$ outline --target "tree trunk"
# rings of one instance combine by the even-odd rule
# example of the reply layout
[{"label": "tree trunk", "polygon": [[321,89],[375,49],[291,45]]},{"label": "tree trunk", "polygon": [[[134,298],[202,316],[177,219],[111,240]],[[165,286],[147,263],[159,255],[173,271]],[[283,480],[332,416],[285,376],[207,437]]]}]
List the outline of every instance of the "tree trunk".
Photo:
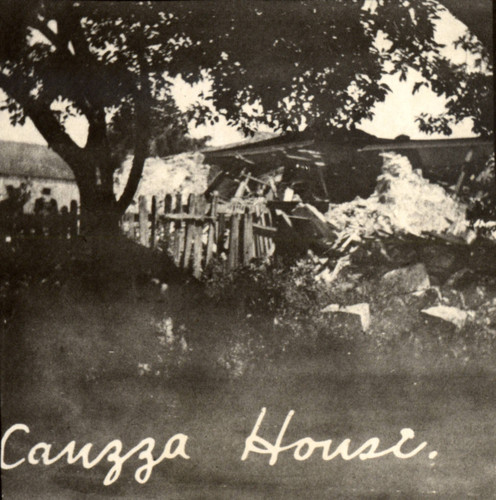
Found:
[{"label": "tree trunk", "polygon": [[94,187],[92,193],[84,195],[84,189],[80,189],[81,195],[81,222],[80,231],[83,236],[102,235],[107,235],[112,238],[119,234],[119,223],[122,213],[117,207],[113,192],[109,193],[104,193]]},{"label": "tree trunk", "polygon": [[105,142],[101,144],[93,145],[86,157],[84,167],[80,169],[84,175],[75,175],[80,194],[81,219],[80,233],[87,238],[96,235],[115,237],[119,232],[119,222],[127,207],[117,202],[114,192],[113,176],[116,166],[116,161],[108,152],[108,146]]}]

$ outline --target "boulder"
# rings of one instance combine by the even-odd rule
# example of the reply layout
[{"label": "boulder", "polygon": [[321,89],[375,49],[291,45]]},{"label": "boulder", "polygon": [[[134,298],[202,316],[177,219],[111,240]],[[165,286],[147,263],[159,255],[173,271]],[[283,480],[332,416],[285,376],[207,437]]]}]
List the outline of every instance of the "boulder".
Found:
[{"label": "boulder", "polygon": [[336,312],[350,314],[355,315],[360,317],[360,321],[362,329],[364,332],[368,330],[370,326],[371,321],[370,316],[370,308],[368,303],[360,303],[352,305],[346,306],[341,306],[337,304],[331,304],[322,309],[322,312]]},{"label": "boulder", "polygon": [[392,270],[384,275],[380,280],[380,284],[382,291],[388,294],[407,294],[430,288],[430,280],[424,264],[419,263],[417,264]]},{"label": "boulder", "polygon": [[427,315],[438,318],[451,323],[455,325],[459,329],[463,327],[469,319],[475,319],[475,311],[467,311],[451,306],[439,305],[431,308],[423,309],[421,312]]}]

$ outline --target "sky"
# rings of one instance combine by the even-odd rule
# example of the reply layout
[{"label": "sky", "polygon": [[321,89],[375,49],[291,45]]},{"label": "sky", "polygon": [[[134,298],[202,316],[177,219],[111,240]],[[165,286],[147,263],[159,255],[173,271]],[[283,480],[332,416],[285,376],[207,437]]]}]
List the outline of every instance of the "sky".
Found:
[{"label": "sky", "polygon": [[[413,96],[412,89],[417,79],[415,73],[411,70],[406,81],[400,82],[398,77],[388,75],[382,79],[392,90],[385,101],[374,106],[374,119],[358,124],[362,130],[380,137],[391,138],[404,134],[413,139],[443,137],[440,135],[426,135],[419,131],[415,119],[420,113],[426,111],[435,114],[444,110],[445,99],[435,95],[430,89],[423,87]],[[446,44],[444,53],[457,62],[466,62],[467,55],[460,49],[454,49],[453,42],[466,30],[465,26],[446,12],[438,23],[436,37],[438,42]],[[47,144],[29,119],[23,127],[10,125],[7,112],[0,110],[0,140],[8,140],[43,144]],[[209,145],[219,146],[243,140],[243,135],[229,126],[222,117],[216,125],[191,128],[190,132],[193,137],[212,136]],[[180,109],[186,109],[197,97],[200,92],[205,90],[207,84],[192,87],[177,79],[173,90],[173,94]],[[84,146],[87,134],[87,121],[83,118],[70,118],[66,125],[67,131],[80,146]],[[473,137],[471,120],[466,120],[454,128],[452,137]],[[0,92],[0,101],[5,97]]]}]

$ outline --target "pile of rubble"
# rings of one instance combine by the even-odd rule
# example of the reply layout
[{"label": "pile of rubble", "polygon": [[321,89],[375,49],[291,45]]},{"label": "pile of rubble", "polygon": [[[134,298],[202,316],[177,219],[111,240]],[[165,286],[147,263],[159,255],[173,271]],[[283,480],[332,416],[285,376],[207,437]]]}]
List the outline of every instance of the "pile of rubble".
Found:
[{"label": "pile of rubble", "polygon": [[470,243],[475,239],[475,234],[469,227],[469,222],[466,217],[466,206],[449,195],[441,186],[431,183],[423,177],[420,171],[414,171],[408,159],[397,154],[384,154],[385,161],[374,192],[368,199],[357,198],[351,202],[339,204],[331,204],[325,216],[328,222],[333,226],[336,237],[334,248],[339,249],[353,241],[358,242],[365,238],[398,234],[411,234],[416,236],[431,235],[444,235]]},{"label": "pile of rubble", "polygon": [[[422,262],[391,270],[373,279],[369,294],[359,294],[361,301],[357,303],[345,301],[329,304],[320,311],[333,316],[337,314],[358,317],[363,332],[371,330],[378,333],[384,329],[397,330],[413,328],[412,321],[418,325],[433,321],[452,325],[458,330],[468,327],[474,328],[480,333],[484,332],[493,336],[496,334],[496,298],[493,281],[489,287],[467,278],[471,271],[466,268],[456,272],[442,286],[434,284],[436,280],[430,274]],[[363,278],[352,271],[346,277],[342,276],[337,286],[342,288],[342,284],[347,284],[347,290],[363,288]],[[402,320],[402,325],[395,324],[400,316]]]},{"label": "pile of rubble", "polygon": [[[201,194],[207,189],[207,180],[210,167],[203,163],[205,157],[200,153],[185,153],[165,158],[147,158],[135,198],[135,203],[140,195],[149,199],[153,196],[157,197],[159,204],[163,202],[166,194],[182,193],[186,198],[190,193]],[[133,157],[129,156],[123,163],[114,178],[114,190],[119,197],[123,190],[131,169]]]},{"label": "pile of rubble", "polygon": [[[466,215],[467,206],[440,186],[427,181],[419,171],[413,170],[407,158],[394,154],[387,154],[374,193],[367,199],[358,198],[346,203],[330,205],[325,215],[308,205],[301,205],[292,212],[307,219],[307,224],[319,229],[319,234],[337,254],[335,259],[327,259],[309,252],[307,257],[313,265],[314,280],[351,295],[326,305],[321,311],[332,318],[356,316],[363,332],[372,331],[376,332],[414,329],[433,321],[454,326],[458,331],[467,327],[491,336],[496,335],[496,298],[493,279],[489,288],[480,285],[480,276],[490,274],[481,268],[483,263],[493,271],[496,267],[490,264],[495,246],[487,240],[495,240],[496,230],[492,233],[486,229],[496,227],[496,223],[485,223],[483,232],[481,223],[471,224]],[[463,291],[459,284],[463,277],[469,283]],[[478,236],[483,245],[470,245]],[[396,324],[400,316],[404,325]]]}]

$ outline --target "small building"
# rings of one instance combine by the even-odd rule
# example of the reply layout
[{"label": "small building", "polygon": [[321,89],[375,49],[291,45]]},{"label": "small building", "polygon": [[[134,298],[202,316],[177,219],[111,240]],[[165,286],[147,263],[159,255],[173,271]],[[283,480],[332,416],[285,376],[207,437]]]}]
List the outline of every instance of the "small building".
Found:
[{"label": "small building", "polygon": [[[0,201],[7,198],[7,185],[16,189],[26,182],[31,195],[24,207],[25,214],[33,212],[35,200],[41,196],[43,189],[50,189],[50,197],[56,200],[59,209],[64,206],[70,207],[71,200],[79,201],[79,192],[72,169],[55,152],[46,146],[35,144],[5,141],[0,141]],[[190,152],[164,158],[154,157],[147,158],[144,166],[142,178],[135,195],[135,199],[128,210],[136,212],[138,196],[143,195],[149,198],[154,194],[162,205],[166,193],[181,192],[186,195],[191,192],[198,193],[206,191],[209,166],[203,164],[203,156],[198,153]],[[117,196],[121,196],[131,168],[132,156],[128,156],[114,176],[114,189]]]},{"label": "small building", "polygon": [[50,189],[52,198],[56,200],[60,209],[63,205],[69,207],[72,200],[79,202],[79,191],[73,174],[70,168],[57,154],[47,147],[42,145],[7,141],[0,141],[0,200],[7,198],[7,186],[20,187],[22,183],[27,183],[27,188],[30,192],[30,196],[24,207],[24,212],[29,213],[33,211],[35,200],[41,196],[43,189]]}]

